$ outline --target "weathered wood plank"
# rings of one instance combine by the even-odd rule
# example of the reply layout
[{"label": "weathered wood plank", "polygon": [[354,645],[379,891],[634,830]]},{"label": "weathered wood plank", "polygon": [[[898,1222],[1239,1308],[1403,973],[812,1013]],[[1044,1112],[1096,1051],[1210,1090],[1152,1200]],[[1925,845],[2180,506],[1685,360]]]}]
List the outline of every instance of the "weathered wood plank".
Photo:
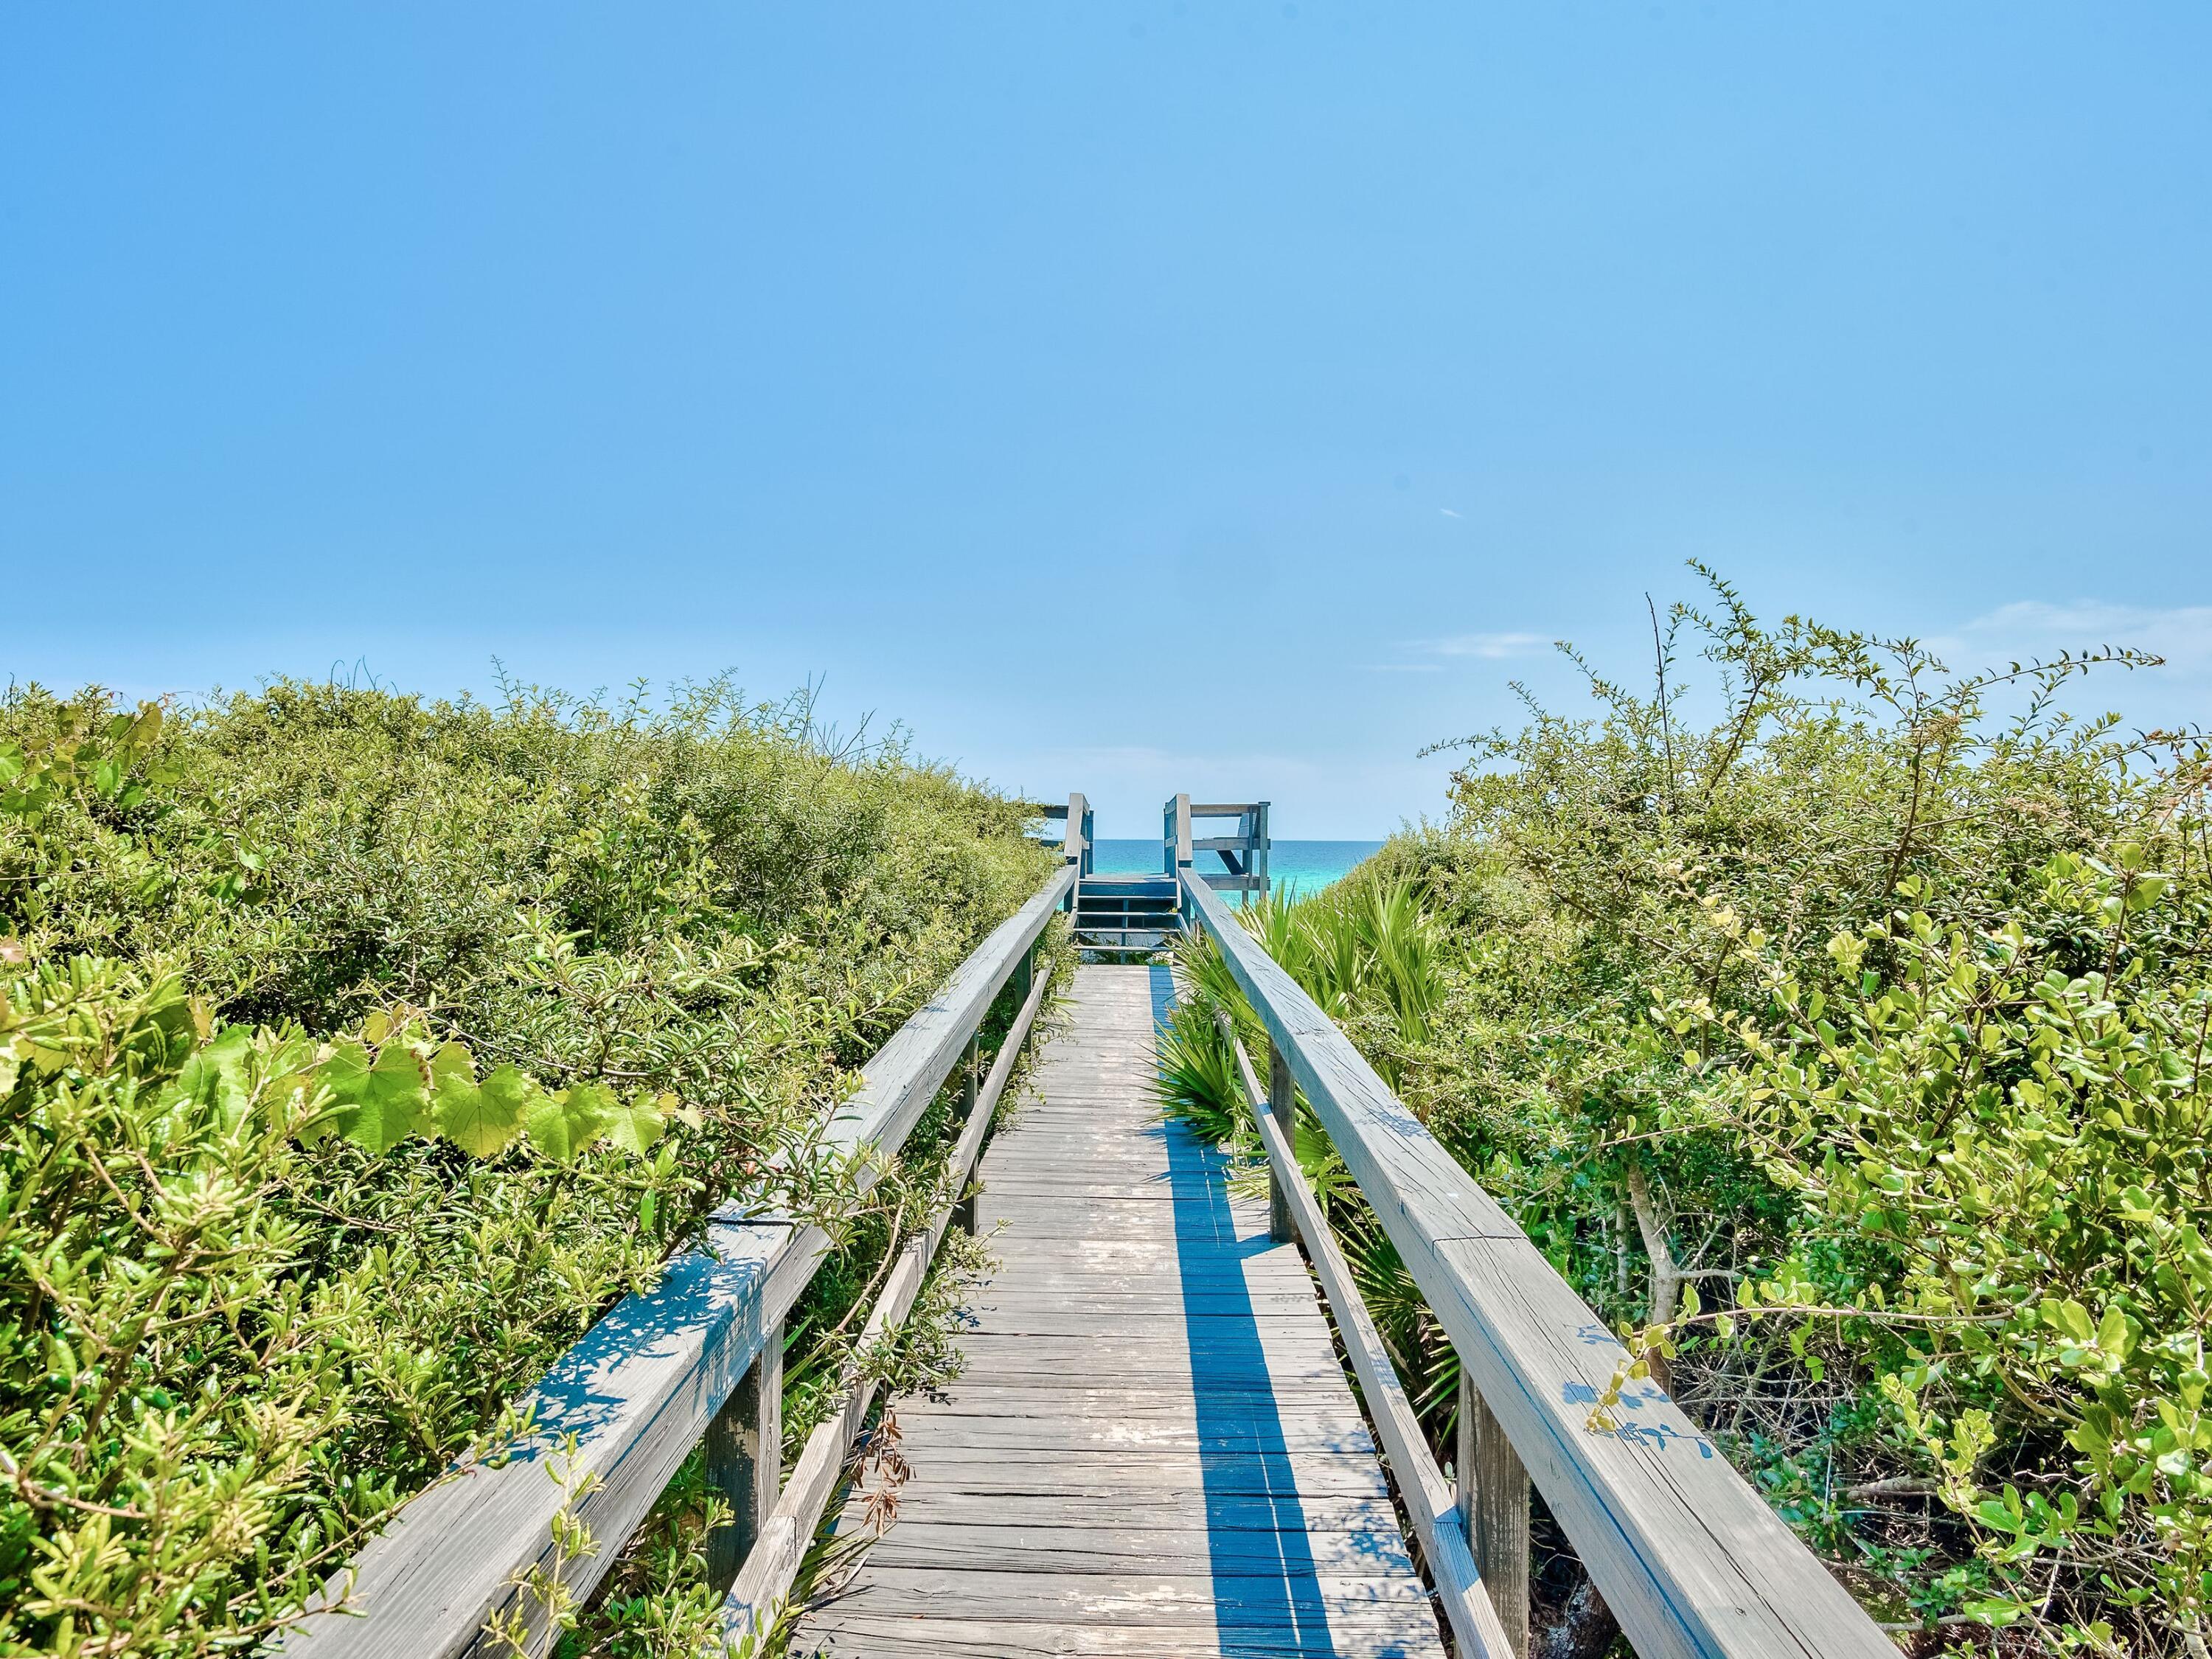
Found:
[{"label": "weathered wood plank", "polygon": [[1152,1091],[1158,978],[1145,969],[1079,969],[1072,1025],[1046,1043],[1034,1079],[1043,1104],[1027,1104],[985,1157],[977,1221],[1003,1264],[970,1301],[974,1328],[960,1339],[967,1370],[942,1398],[897,1407],[909,1477],[901,1491],[898,1521],[863,1563],[848,1593],[807,1613],[793,1650],[830,1653],[1320,1653],[1442,1659],[1436,1620],[1392,1509],[1372,1437],[1352,1397],[1310,1276],[1293,1247],[1269,1244],[1265,1201],[1227,1197],[1223,1160],[1180,1125],[1162,1123]]},{"label": "weathered wood plank", "polygon": [[1221,1627],[1209,1619],[1182,1625],[1092,1625],[1071,1628],[1067,1624],[937,1618],[921,1620],[860,1612],[836,1617],[834,1626],[823,1626],[820,1652],[835,1659],[1344,1659],[1357,1653],[1395,1659],[1424,1652],[1418,1627],[1401,1634],[1413,1621],[1403,1614],[1379,1623],[1368,1620],[1355,1629],[1346,1614],[1318,1620],[1311,1630]]},{"label": "weathered wood plank", "polygon": [[1275,1423],[1198,1425],[1192,1419],[1126,1416],[1074,1423],[1060,1413],[1012,1416],[1001,1413],[969,1416],[908,1409],[900,1414],[907,1429],[927,1421],[933,1449],[989,1455],[1006,1450],[1114,1449],[1158,1454],[1186,1460],[1218,1455],[1336,1454],[1372,1459],[1376,1449],[1364,1421],[1331,1413],[1284,1414]]},{"label": "weathered wood plank", "polygon": [[[1280,1503],[1264,1495],[1220,1494],[1208,1498],[1200,1512],[1150,1504],[1134,1505],[1127,1493],[1038,1492],[1001,1494],[950,1493],[925,1486],[911,1487],[902,1498],[901,1517],[941,1522],[988,1522],[1015,1527],[1087,1526],[1144,1531],[1197,1527],[1211,1536],[1250,1530],[1280,1538],[1284,1518]],[[1398,1522],[1389,1500],[1382,1497],[1310,1492],[1299,1495],[1298,1507],[1307,1534],[1349,1530],[1395,1530]]]},{"label": "weathered wood plank", "polygon": [[1623,1356],[1620,1345],[1500,1208],[1441,1147],[1328,1019],[1201,882],[1185,880],[1186,903],[1222,954],[1456,1349],[1460,1358],[1643,1659],[1800,1655],[1830,1659],[1893,1659],[1894,1648],[1847,1593],[1669,1400],[1655,1389],[1643,1389],[1622,1432],[1601,1435],[1588,1426],[1589,1407]]},{"label": "weathered wood plank", "polygon": [[[837,1604],[847,1613],[927,1607],[965,1610],[967,1616],[1181,1624],[1197,1613],[1210,1613],[1218,1624],[1267,1626],[1285,1623],[1298,1611],[1287,1607],[1279,1584],[1248,1574],[1224,1577],[1205,1571],[1182,1573],[1118,1571],[1077,1575],[1005,1569],[970,1572],[872,1564],[855,1589]],[[1434,1629],[1424,1586],[1412,1574],[1310,1575],[1315,1609],[1330,1613],[1408,1609]]]},{"label": "weathered wood plank", "polygon": [[1133,1503],[1152,1490],[1176,1494],[1272,1495],[1294,1499],[1306,1492],[1379,1497],[1389,1490],[1373,1455],[1325,1453],[1263,1453],[1147,1454],[1118,1448],[1069,1448],[1048,1458],[1011,1459],[991,1449],[909,1445],[903,1449],[917,1476],[944,1490],[975,1494],[1029,1492],[1046,1480],[1055,1492],[1119,1493]]},{"label": "weathered wood plank", "polygon": [[[1201,1527],[1146,1528],[1118,1524],[1048,1528],[989,1522],[960,1523],[905,1515],[872,1549],[871,1559],[885,1566],[987,1571],[1016,1559],[1029,1571],[1057,1573],[1125,1573],[1170,1561],[1205,1562],[1216,1575],[1281,1573],[1283,1541],[1275,1529],[1226,1531]],[[1412,1576],[1412,1561],[1395,1526],[1343,1530],[1321,1529],[1308,1526],[1302,1543],[1317,1571],[1348,1576],[1381,1570]]]}]

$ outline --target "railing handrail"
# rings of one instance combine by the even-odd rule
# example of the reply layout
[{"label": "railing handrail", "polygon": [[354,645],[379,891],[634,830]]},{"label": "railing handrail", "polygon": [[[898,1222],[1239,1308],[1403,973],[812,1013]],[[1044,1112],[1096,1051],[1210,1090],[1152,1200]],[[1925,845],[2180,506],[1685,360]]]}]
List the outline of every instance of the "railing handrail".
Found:
[{"label": "railing handrail", "polygon": [[[544,1595],[524,1590],[534,1575],[557,1574],[568,1594],[587,1597],[811,1279],[830,1241],[817,1228],[784,1218],[746,1215],[717,1211],[701,1245],[673,1260],[654,1288],[624,1297],[556,1361],[526,1401],[535,1432],[490,1459],[465,1463],[416,1495],[328,1586],[310,1615],[272,1640],[269,1650],[291,1659],[433,1659],[493,1650],[484,1633],[494,1617],[522,1613],[538,1649],[546,1645]],[[823,1139],[831,1152],[896,1152],[957,1065],[1002,987],[1029,953],[1077,879],[1077,865],[1066,862],[978,946],[863,1068],[860,1089],[831,1115]],[[564,1559],[553,1534],[564,1510],[586,1528],[599,1547],[580,1559]],[[877,1178],[866,1163],[854,1172],[863,1191]]]},{"label": "railing handrail", "polygon": [[1226,1010],[1216,1009],[1215,1019],[1236,1064],[1273,1176],[1271,1198],[1280,1201],[1324,1291],[1341,1343],[1427,1564],[1431,1582],[1462,1659],[1516,1659],[1514,1634],[1502,1621],[1473,1554],[1465,1515],[1423,1437],[1419,1417],[1361,1295],[1356,1279],[1297,1162],[1291,1128],[1277,1120],[1268,1090],[1262,1085]]},{"label": "railing handrail", "polygon": [[1080,793],[1071,793],[1066,807],[1058,810],[1056,815],[1065,819],[1066,826],[1063,844],[1066,860],[1078,866],[1079,878],[1091,874],[1093,867],[1093,814],[1085,796]]},{"label": "railing handrail", "polygon": [[1348,1040],[1188,866],[1182,872],[1185,913],[1217,941],[1230,969],[1455,1348],[1462,1365],[1576,1548],[1600,1593],[1642,1659],[1769,1659],[1786,1654],[1844,1659],[1894,1659],[1895,1649],[1849,1594],[1670,1400],[1655,1387],[1625,1389],[1618,1432],[1591,1429],[1589,1411],[1626,1357],[1622,1346],[1501,1208],[1426,1130]]},{"label": "railing handrail", "polygon": [[[1189,870],[1199,853],[1219,854],[1225,872],[1204,872],[1198,877],[1215,890],[1263,893],[1268,890],[1269,840],[1267,827],[1270,802],[1193,803],[1186,793],[1170,798],[1164,806],[1163,865],[1170,872]],[[1233,835],[1194,836],[1194,820],[1226,817],[1238,820]]]}]

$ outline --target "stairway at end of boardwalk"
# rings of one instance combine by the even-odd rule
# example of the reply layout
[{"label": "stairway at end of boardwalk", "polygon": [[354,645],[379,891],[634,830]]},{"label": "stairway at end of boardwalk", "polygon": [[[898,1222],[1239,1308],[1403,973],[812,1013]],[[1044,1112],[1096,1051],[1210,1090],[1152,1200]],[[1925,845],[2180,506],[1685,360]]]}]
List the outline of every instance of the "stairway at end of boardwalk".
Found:
[{"label": "stairway at end of boardwalk", "polygon": [[1073,938],[1085,954],[1148,956],[1162,949],[1182,933],[1178,880],[1173,874],[1085,874],[1079,884],[1074,901]]},{"label": "stairway at end of boardwalk", "polygon": [[[1408,1556],[1377,1460],[1296,1246],[1269,1243],[1266,1198],[1231,1198],[1218,1156],[1179,1124],[1163,1123],[1153,1090],[1156,1026],[1170,994],[1165,968],[1105,965],[1076,971],[1071,1022],[1043,1048],[1030,1097],[985,1155],[977,1224],[1002,1264],[975,1295],[964,1374],[941,1401],[902,1402],[897,1411],[911,1474],[900,1494],[897,1516],[840,1595],[808,1612],[790,1650],[798,1655],[1024,1659],[1032,1655],[1443,1659],[1436,1616]],[[866,1530],[857,1497],[839,1518],[841,1533]]]}]

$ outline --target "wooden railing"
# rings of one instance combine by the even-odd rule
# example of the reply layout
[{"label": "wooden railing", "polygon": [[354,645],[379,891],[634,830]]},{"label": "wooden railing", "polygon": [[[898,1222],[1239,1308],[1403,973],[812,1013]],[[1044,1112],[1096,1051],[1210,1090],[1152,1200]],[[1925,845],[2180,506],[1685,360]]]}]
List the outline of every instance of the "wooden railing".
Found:
[{"label": "wooden railing", "polygon": [[[727,1209],[715,1213],[699,1247],[674,1261],[652,1291],[623,1298],[551,1368],[525,1403],[530,1431],[495,1455],[457,1469],[408,1503],[304,1620],[270,1644],[288,1659],[428,1659],[514,1651],[502,1628],[533,1654],[551,1645],[550,1608],[586,1599],[693,1448],[706,1440],[709,1482],[732,1499],[734,1523],[710,1541],[710,1565],[726,1577],[744,1563],[726,1613],[732,1632],[748,1629],[783,1597],[869,1404],[860,1390],[811,1439],[787,1485],[781,1480],[780,1413],[782,1322],[830,1247],[821,1230],[792,1218]],[[1031,968],[1036,944],[1078,878],[1073,858],[979,946],[864,1068],[860,1089],[832,1114],[822,1140],[830,1156],[859,1156],[854,1179],[865,1192],[964,1059],[968,1119],[951,1158],[951,1178],[963,1184],[1046,988]],[[951,1215],[937,1214],[895,1263],[868,1328],[877,1334],[902,1320]],[[1010,980],[1025,994],[988,1079],[977,1079],[977,1031]],[[1087,812],[1076,809],[1070,832],[1085,834]],[[591,1549],[577,1552],[577,1528],[588,1534]]]},{"label": "wooden railing", "polygon": [[1038,805],[1037,815],[1048,820],[1064,819],[1066,826],[1063,846],[1066,860],[1079,866],[1079,877],[1091,874],[1093,866],[1093,830],[1094,816],[1084,794],[1072,793],[1065,807],[1054,803]]},{"label": "wooden railing", "polygon": [[[1629,1640],[1644,1659],[1769,1659],[1783,1655],[1893,1659],[1897,1650],[1705,1436],[1657,1387],[1631,1382],[1607,1431],[1592,1427],[1592,1408],[1625,1359],[1623,1347],[1514,1223],[1403,1105],[1334,1024],[1237,921],[1206,879],[1182,870],[1185,925],[1212,936],[1270,1039],[1268,1111],[1258,1113],[1270,1159],[1279,1237],[1296,1224],[1329,1295],[1455,1632],[1472,1652],[1526,1651],[1528,1481],[1532,1478]],[[1288,1133],[1293,1088],[1303,1092],[1455,1347],[1463,1377],[1456,1504],[1446,1504],[1442,1482],[1295,1162]],[[1263,1093],[1246,1060],[1246,1086],[1256,1102]]]},{"label": "wooden railing", "polygon": [[[1200,878],[1215,890],[1266,893],[1269,878],[1268,802],[1194,804],[1188,794],[1177,794],[1164,803],[1163,836],[1164,869],[1170,874],[1196,870]],[[1236,829],[1229,834],[1208,836],[1194,834],[1194,821],[1235,819]],[[1200,854],[1214,854],[1222,867],[1218,871],[1194,863]]]}]

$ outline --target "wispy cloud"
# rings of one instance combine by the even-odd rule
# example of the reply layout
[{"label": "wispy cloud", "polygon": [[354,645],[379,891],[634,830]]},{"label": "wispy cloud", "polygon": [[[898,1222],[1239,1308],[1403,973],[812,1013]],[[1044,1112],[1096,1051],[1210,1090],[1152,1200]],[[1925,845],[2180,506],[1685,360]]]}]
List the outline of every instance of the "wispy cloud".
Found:
[{"label": "wispy cloud", "polygon": [[1489,631],[1397,642],[1395,648],[1404,654],[1400,661],[1362,664],[1364,672],[1384,673],[1436,673],[1443,672],[1449,661],[1463,659],[1492,660],[1530,657],[1551,648],[1550,635],[1516,631]]},{"label": "wispy cloud", "polygon": [[2123,605],[2099,600],[2080,599],[2063,604],[2031,600],[2009,603],[1966,623],[1954,637],[1929,643],[1956,666],[1969,667],[1994,659],[2055,655],[2058,651],[2118,647],[2149,652],[2164,659],[2173,672],[2192,676],[2212,672],[2212,606],[2198,605],[2160,608]]},{"label": "wispy cloud", "polygon": [[1463,516],[1456,510],[1448,507],[1439,507],[1439,512],[1442,515],[1454,519],[1460,519]]},{"label": "wispy cloud", "polygon": [[1528,657],[1548,649],[1551,641],[1545,635],[1523,632],[1478,632],[1424,641],[1419,648],[1433,655],[1445,657],[1470,657],[1490,659]]}]

